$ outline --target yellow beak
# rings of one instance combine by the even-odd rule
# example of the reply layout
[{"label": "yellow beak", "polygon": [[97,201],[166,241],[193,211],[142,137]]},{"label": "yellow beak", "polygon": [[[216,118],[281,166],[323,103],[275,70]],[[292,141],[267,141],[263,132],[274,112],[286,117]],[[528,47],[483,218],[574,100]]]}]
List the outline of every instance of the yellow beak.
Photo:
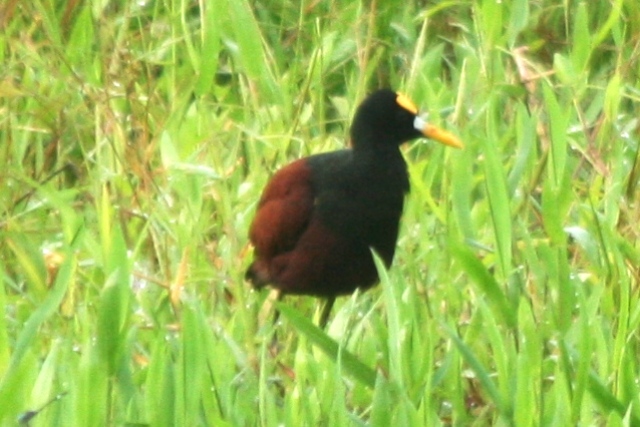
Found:
[{"label": "yellow beak", "polygon": [[451,133],[428,123],[417,115],[414,121],[414,127],[423,134],[427,138],[435,140],[445,145],[457,148],[464,148],[464,145],[457,137]]}]

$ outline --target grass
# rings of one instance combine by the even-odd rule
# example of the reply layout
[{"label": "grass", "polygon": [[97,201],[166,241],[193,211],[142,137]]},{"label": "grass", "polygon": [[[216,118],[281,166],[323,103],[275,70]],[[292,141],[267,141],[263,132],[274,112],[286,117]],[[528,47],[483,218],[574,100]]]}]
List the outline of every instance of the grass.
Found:
[{"label": "grass", "polygon": [[[0,159],[5,166],[0,175],[0,309],[0,425],[173,425],[433,425],[477,426],[640,425],[638,267],[640,263],[638,189],[640,164],[637,107],[640,96],[640,7],[635,0],[581,2],[461,0],[422,6],[422,2],[259,2],[216,0],[209,2],[67,2],[39,0],[29,3],[9,0],[0,5]],[[268,294],[252,291],[242,278],[251,256],[246,235],[261,189],[276,168],[300,156],[344,147],[350,114],[366,92],[381,85],[401,89],[429,111],[431,120],[458,133],[467,146],[460,152],[421,142],[404,147],[412,181],[393,269],[382,273],[380,287],[339,300],[326,332],[308,320],[317,313],[314,299],[290,297],[279,303],[283,321],[273,327],[261,311]],[[275,330],[281,347],[276,355],[269,348]]]}]

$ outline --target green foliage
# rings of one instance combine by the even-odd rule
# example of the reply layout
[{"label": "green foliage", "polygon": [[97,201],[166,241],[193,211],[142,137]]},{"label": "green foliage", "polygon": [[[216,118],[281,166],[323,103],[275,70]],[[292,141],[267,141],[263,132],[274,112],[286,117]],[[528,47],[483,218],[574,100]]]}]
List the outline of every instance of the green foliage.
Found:
[{"label": "green foliage", "polygon": [[[340,425],[640,425],[639,351],[640,299],[638,292],[640,143],[638,133],[640,4],[635,0],[552,2],[466,0],[438,2],[289,2],[263,1],[67,2],[42,0],[31,2],[6,1],[0,7],[0,162],[0,279],[0,425],[134,425],[139,426]],[[405,92],[428,112],[430,120],[458,134],[467,146],[460,152],[420,141],[404,148],[412,181],[393,269],[381,272],[381,286],[338,301],[326,332],[309,321],[317,301],[292,296],[277,304],[283,320],[271,325],[267,293],[252,291],[242,278],[251,255],[246,235],[261,190],[274,169],[300,156],[345,147],[352,110],[368,90],[385,85]]]}]

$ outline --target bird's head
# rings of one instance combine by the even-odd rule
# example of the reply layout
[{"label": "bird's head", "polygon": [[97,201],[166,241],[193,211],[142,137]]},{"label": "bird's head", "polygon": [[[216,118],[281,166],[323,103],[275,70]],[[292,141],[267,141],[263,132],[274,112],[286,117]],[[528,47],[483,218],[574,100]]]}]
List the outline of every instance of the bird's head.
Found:
[{"label": "bird's head", "polygon": [[403,95],[388,89],[381,89],[370,94],[359,106],[354,117],[351,129],[351,140],[354,148],[379,145],[388,145],[397,146],[404,142],[421,137],[426,137],[452,147],[462,148],[463,144],[456,136],[435,126],[430,124],[420,116],[419,112],[415,105],[410,99]]}]

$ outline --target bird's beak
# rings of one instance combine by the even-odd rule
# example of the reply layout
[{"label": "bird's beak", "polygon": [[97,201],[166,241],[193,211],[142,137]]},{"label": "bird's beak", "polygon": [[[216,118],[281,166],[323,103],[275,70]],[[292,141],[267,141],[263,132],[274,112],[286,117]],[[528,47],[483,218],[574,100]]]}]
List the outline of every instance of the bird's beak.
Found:
[{"label": "bird's beak", "polygon": [[463,148],[464,144],[453,134],[430,124],[417,115],[414,120],[414,128],[420,132],[426,137],[437,141],[445,145],[457,148]]}]

